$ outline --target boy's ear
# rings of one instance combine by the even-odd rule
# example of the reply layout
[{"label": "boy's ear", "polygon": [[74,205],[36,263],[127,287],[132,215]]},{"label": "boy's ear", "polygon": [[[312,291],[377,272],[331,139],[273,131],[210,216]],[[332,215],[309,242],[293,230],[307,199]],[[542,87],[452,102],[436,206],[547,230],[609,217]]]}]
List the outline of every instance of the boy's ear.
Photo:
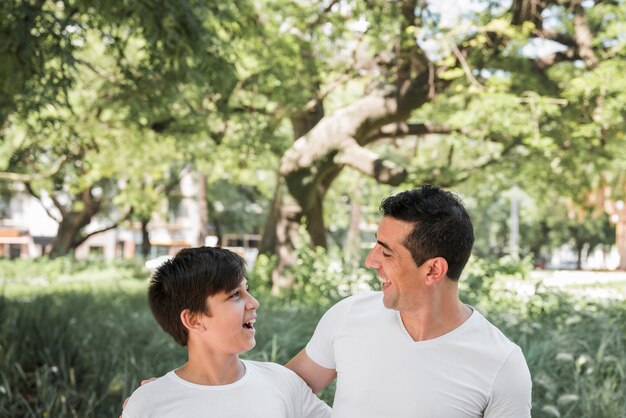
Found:
[{"label": "boy's ear", "polygon": [[202,322],[202,313],[192,312],[188,309],[184,309],[180,314],[180,319],[184,327],[190,332],[194,332],[201,333],[207,330]]}]

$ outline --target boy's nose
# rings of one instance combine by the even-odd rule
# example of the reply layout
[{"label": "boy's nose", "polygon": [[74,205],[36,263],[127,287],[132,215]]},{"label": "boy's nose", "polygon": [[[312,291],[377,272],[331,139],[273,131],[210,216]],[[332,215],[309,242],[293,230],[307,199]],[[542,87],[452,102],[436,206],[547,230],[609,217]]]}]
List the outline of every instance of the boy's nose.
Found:
[{"label": "boy's nose", "polygon": [[260,305],[257,299],[250,295],[247,305],[247,309],[253,310],[251,309],[257,309]]}]

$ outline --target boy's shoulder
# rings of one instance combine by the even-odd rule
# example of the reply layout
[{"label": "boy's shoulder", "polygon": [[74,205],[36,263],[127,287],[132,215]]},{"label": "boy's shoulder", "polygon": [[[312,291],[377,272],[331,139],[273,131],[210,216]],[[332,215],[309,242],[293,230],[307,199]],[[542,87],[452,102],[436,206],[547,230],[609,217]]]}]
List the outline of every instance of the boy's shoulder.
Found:
[{"label": "boy's shoulder", "polygon": [[250,360],[242,360],[246,368],[254,373],[268,374],[272,374],[287,375],[294,372],[279,364],[271,362],[260,361]]},{"label": "boy's shoulder", "polygon": [[177,388],[176,380],[172,378],[174,371],[171,371],[166,374],[152,381],[147,384],[143,384],[134,391],[128,400],[128,402],[124,408],[124,412],[123,416],[143,416],[144,412],[149,410],[154,404],[155,400],[165,400],[173,395]]},{"label": "boy's shoulder", "polygon": [[256,375],[262,379],[270,379],[277,383],[281,381],[292,384],[300,384],[301,378],[296,373],[282,365],[271,362],[248,360],[242,360],[247,369],[253,374]]},{"label": "boy's shoulder", "polygon": [[148,393],[151,397],[155,393],[165,390],[172,387],[176,385],[176,379],[172,378],[175,376],[175,372],[172,370],[164,375],[155,379],[151,381],[147,384],[143,384],[139,387],[133,392],[133,396],[137,395],[141,396]]}]

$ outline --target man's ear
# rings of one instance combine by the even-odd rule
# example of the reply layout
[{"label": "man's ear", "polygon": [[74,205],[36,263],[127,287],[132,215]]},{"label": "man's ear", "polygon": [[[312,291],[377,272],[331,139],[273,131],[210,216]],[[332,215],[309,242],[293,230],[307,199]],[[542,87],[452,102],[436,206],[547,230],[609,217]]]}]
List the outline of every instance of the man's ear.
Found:
[{"label": "man's ear", "polygon": [[192,332],[201,333],[207,330],[206,329],[202,321],[202,314],[198,312],[192,312],[188,309],[184,309],[180,314],[180,319],[184,327],[187,328],[188,332]]},{"label": "man's ear", "polygon": [[427,261],[429,267],[425,281],[426,285],[433,285],[440,282],[446,277],[448,269],[448,264],[446,259],[442,257],[436,257]]}]

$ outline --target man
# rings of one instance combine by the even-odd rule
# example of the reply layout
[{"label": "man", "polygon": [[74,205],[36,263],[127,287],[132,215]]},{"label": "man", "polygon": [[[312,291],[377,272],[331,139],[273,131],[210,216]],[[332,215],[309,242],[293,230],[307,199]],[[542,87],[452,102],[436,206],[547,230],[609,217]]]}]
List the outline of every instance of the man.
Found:
[{"label": "man", "polygon": [[200,247],[181,250],[176,256],[157,269],[151,280],[148,297],[151,309],[157,322],[178,343],[188,348],[188,362],[149,384],[138,388],[129,399],[123,411],[123,418],[156,417],[227,417],[326,418],[330,416],[330,408],[315,396],[310,389],[296,374],[280,365],[272,363],[240,360],[239,354],[254,348],[256,313],[259,303],[248,291],[244,261],[240,256],[221,248]]},{"label": "man", "polygon": [[474,239],[471,219],[456,196],[435,186],[425,185],[388,198],[381,204],[382,219],[377,232],[375,245],[366,258],[366,267],[375,269],[382,283],[382,292],[353,296],[338,303],[322,317],[308,345],[286,365],[294,371],[316,392],[328,386],[336,377],[337,383],[332,416],[341,418],[466,417],[530,417],[531,401],[531,381],[529,371],[521,350],[473,308],[461,302],[458,295],[458,280],[469,258]]}]

